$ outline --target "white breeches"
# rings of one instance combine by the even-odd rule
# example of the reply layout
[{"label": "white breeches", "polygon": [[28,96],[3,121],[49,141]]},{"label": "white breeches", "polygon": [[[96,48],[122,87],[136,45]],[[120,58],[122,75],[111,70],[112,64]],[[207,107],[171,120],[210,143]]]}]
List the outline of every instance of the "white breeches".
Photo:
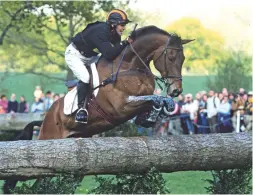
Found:
[{"label": "white breeches", "polygon": [[74,47],[73,47],[71,43],[67,48],[65,52],[65,60],[68,66],[73,72],[76,77],[80,80],[85,83],[89,83],[90,79],[90,76],[86,66],[89,65],[89,61],[93,58],[86,58],[85,56],[81,55],[79,51]]}]

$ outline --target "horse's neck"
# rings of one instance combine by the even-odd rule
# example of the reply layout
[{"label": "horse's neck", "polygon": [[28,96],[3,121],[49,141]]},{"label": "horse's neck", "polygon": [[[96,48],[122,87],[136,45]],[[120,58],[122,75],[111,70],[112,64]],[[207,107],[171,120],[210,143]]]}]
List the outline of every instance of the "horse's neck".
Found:
[{"label": "horse's neck", "polygon": [[155,49],[159,47],[159,45],[157,44],[150,44],[152,40],[151,36],[150,38],[146,37],[147,38],[141,38],[136,40],[132,45],[133,49],[134,47],[135,52],[132,50],[130,45],[129,45],[124,57],[126,63],[134,69],[134,68],[143,69],[149,68],[149,64],[153,57]]}]

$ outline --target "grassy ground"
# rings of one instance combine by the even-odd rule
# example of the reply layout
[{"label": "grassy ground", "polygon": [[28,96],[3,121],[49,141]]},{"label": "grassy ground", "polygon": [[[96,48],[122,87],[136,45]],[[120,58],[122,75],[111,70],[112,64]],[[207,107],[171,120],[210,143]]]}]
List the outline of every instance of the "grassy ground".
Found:
[{"label": "grassy ground", "polygon": [[[207,182],[203,181],[204,179],[208,179],[212,178],[210,172],[196,171],[189,171],[185,172],[178,172],[166,174],[163,174],[164,179],[167,181],[167,186],[172,194],[205,194],[206,192],[205,187],[209,186]],[[96,185],[95,181],[93,176],[85,176],[83,180],[82,185],[77,189],[76,194],[83,194],[87,193],[87,190],[90,189],[94,188]],[[3,182],[4,181],[0,181],[0,185],[2,188]],[[3,193],[1,188],[0,193],[0,194]]]},{"label": "grassy ground", "polygon": [[[196,171],[188,171],[186,172],[178,172],[166,174],[163,174],[164,179],[167,181],[167,186],[172,194],[205,194],[206,192],[205,188],[203,188],[208,186],[207,182],[203,181],[204,179],[208,179],[212,178],[210,172]],[[97,185],[94,181],[93,176],[86,176],[83,180],[82,185],[77,189],[76,193],[83,194],[83,193],[87,193],[87,190],[93,188]]]}]

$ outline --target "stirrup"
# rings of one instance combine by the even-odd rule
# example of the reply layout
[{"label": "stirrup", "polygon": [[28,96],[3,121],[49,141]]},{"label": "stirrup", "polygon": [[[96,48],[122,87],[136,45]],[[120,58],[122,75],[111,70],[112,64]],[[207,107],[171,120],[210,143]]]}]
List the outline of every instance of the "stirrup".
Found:
[{"label": "stirrup", "polygon": [[[76,114],[75,118],[75,122],[80,123],[87,124],[88,118],[88,111],[84,108],[79,108],[79,109]],[[79,115],[81,116],[78,116]],[[81,118],[78,118],[79,117]]]}]

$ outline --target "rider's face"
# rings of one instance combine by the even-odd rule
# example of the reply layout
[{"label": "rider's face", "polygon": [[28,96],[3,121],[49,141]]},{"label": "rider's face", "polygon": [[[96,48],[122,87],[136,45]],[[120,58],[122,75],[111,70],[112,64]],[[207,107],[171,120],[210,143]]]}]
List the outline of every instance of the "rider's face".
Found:
[{"label": "rider's face", "polygon": [[120,24],[116,26],[116,31],[118,34],[118,35],[122,36],[123,33],[125,29],[125,24]]}]

